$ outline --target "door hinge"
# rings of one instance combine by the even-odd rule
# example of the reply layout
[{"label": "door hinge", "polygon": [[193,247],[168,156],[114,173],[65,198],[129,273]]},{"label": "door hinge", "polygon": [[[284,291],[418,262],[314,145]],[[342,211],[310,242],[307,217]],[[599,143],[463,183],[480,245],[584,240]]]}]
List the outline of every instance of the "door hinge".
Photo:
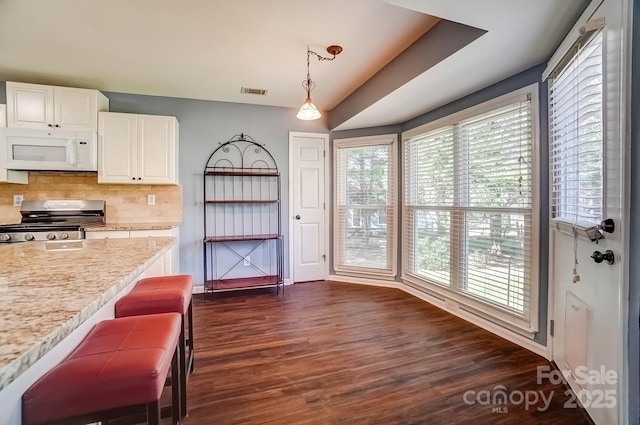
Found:
[{"label": "door hinge", "polygon": [[555,321],[551,319],[549,324],[550,328],[549,333],[552,338],[554,336],[555,326]]},{"label": "door hinge", "polygon": [[323,203],[323,210],[327,209],[326,208],[326,203]]},{"label": "door hinge", "polygon": [[323,150],[323,158],[326,158],[326,152],[327,151]]},{"label": "door hinge", "polygon": [[322,254],[322,256],[321,256],[324,262],[325,260],[326,262],[326,254]]}]

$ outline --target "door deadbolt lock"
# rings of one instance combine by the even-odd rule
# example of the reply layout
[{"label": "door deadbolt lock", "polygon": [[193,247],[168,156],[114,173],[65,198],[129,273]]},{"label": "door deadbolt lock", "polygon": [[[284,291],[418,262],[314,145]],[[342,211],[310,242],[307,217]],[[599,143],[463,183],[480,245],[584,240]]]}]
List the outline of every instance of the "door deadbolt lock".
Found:
[{"label": "door deadbolt lock", "polygon": [[591,257],[596,263],[601,263],[605,260],[609,265],[613,265],[615,261],[615,254],[610,250],[606,250],[603,254],[599,251],[594,251]]}]

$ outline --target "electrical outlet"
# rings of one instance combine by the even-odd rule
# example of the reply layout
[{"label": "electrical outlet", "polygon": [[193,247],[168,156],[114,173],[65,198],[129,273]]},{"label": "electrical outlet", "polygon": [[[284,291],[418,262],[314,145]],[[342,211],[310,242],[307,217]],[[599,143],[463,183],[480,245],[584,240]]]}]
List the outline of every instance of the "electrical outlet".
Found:
[{"label": "electrical outlet", "polygon": [[250,266],[251,262],[250,261],[250,256],[246,256],[245,258],[244,256],[243,265],[246,266]]},{"label": "electrical outlet", "polygon": [[19,194],[21,195],[13,195],[13,206],[20,207],[23,201],[23,195]]},{"label": "electrical outlet", "polygon": [[148,194],[147,197],[147,204],[150,205],[155,205],[155,200],[156,202],[155,195],[156,194]]}]

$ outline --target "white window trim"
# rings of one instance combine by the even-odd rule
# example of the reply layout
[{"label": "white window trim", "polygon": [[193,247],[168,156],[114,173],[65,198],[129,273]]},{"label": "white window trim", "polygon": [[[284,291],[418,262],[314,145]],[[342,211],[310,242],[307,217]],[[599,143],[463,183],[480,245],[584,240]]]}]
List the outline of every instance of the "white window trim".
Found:
[{"label": "white window trim", "polygon": [[[404,283],[442,298],[451,308],[465,310],[505,328],[533,339],[539,328],[539,245],[540,223],[540,172],[539,85],[535,83],[525,87],[415,128],[401,133],[403,141],[437,129],[510,104],[521,100],[523,96],[529,95],[531,100],[532,132],[532,206],[531,271],[529,317],[528,324],[519,317],[502,308],[478,301],[461,293],[449,290],[436,283],[431,283],[426,279],[412,275],[405,270],[404,263],[406,252],[402,252],[403,264],[400,277]],[[401,216],[403,220],[407,209],[404,197],[404,186],[401,190],[403,204]],[[406,245],[407,232],[402,232],[402,248]],[[404,166],[400,175],[403,183],[406,179]]]},{"label": "white window trim", "polygon": [[[395,134],[380,135],[340,139],[333,139],[333,163],[335,168],[337,165],[337,153],[339,148],[352,147],[361,147],[381,145],[392,145],[392,165],[395,176],[395,185],[392,198],[392,209],[394,217],[392,228],[387,228],[387,232],[392,231],[392,245],[387,248],[391,250],[391,271],[377,270],[370,268],[363,268],[351,266],[347,267],[341,267],[336,264],[336,260],[338,251],[338,239],[335,235],[336,231],[334,227],[333,262],[333,267],[336,274],[340,275],[360,277],[375,277],[381,280],[395,280],[397,274],[398,252],[398,229],[400,218],[398,215],[398,203],[400,187],[400,183],[398,180],[398,136]],[[338,212],[336,170],[334,169],[333,200],[333,222],[335,227]]]}]

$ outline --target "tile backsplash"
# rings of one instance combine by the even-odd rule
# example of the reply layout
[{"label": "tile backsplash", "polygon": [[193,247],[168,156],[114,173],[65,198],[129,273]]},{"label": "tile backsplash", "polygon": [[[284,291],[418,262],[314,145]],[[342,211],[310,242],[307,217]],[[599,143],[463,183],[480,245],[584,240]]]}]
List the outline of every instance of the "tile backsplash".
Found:
[{"label": "tile backsplash", "polygon": [[[29,184],[0,184],[0,224],[15,223],[20,221],[19,207],[13,207],[13,195],[23,195],[25,200],[52,199],[97,199],[106,201],[106,221],[112,223],[182,222],[182,186],[154,185],[98,184],[96,174],[63,174],[29,173]],[[155,205],[147,205],[147,194],[155,194]]]}]

